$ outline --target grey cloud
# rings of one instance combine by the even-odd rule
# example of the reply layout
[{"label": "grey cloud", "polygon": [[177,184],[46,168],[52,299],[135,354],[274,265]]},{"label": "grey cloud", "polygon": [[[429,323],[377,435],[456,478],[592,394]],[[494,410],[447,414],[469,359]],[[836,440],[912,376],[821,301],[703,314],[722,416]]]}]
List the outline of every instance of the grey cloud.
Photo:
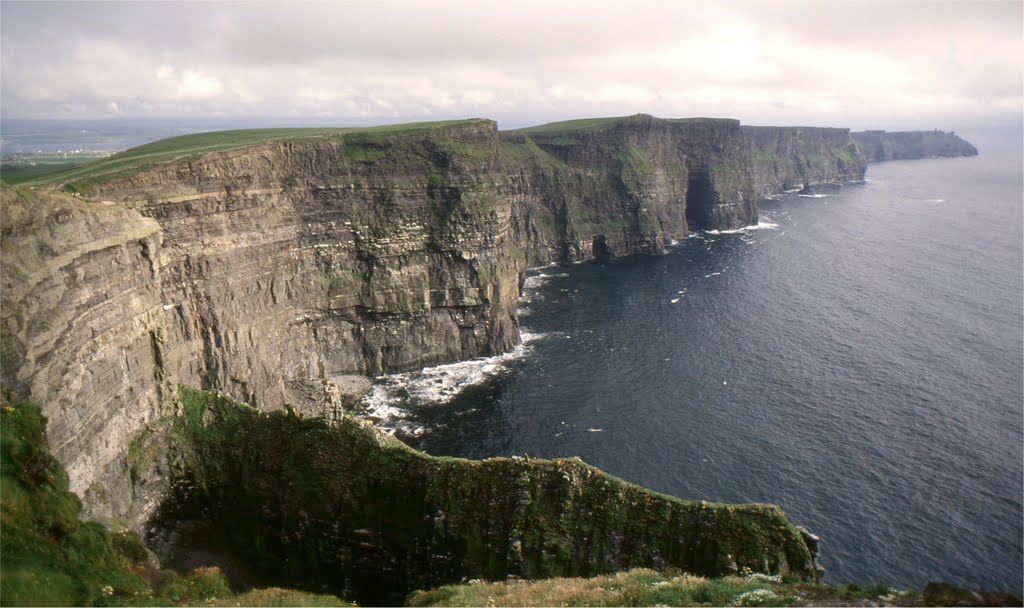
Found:
[{"label": "grey cloud", "polygon": [[1,95],[5,115],[107,115],[115,110],[133,115],[227,114],[444,117],[464,115],[561,115],[649,112],[667,115],[735,115],[746,120],[815,121],[831,125],[882,116],[1013,114],[1005,108],[1020,107],[1022,58],[1021,2],[769,2],[690,3],[649,0],[631,3],[539,2],[487,3],[452,0],[444,2],[202,3],[1,3]]}]

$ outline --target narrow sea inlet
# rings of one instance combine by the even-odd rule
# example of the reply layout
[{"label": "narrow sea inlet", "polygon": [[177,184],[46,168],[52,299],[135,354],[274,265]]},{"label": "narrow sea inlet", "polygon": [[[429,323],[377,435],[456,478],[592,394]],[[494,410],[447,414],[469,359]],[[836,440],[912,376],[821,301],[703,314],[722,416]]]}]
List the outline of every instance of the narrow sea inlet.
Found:
[{"label": "narrow sea inlet", "polygon": [[764,202],[759,227],[726,234],[697,233],[665,256],[629,258],[533,271],[522,304],[523,346],[506,356],[381,379],[367,401],[368,410],[409,443],[430,453],[478,458],[509,455],[576,456],[623,478],[682,498],[780,504],[792,520],[824,537],[822,561],[830,582],[887,580],[895,585],[921,587],[931,580],[1014,592],[1022,585],[1022,387],[1024,335],[1022,269],[1024,234],[1020,132],[1003,139],[971,135],[983,152],[979,157],[890,162],[870,166],[867,183]]}]

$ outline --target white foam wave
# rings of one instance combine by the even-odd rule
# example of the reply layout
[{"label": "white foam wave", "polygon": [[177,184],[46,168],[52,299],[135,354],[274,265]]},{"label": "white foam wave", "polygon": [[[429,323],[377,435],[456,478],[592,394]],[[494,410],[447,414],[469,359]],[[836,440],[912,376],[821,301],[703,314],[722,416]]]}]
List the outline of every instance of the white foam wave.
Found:
[{"label": "white foam wave", "polygon": [[825,198],[829,196],[826,194],[817,193],[813,193],[811,194],[798,194],[798,197],[807,198]]},{"label": "white foam wave", "polygon": [[568,273],[562,272],[549,274],[545,273],[538,273],[526,277],[519,299],[521,312],[525,310],[527,311],[521,315],[525,316],[529,314],[528,308],[530,304],[536,301],[544,301],[544,296],[540,292],[540,288],[550,280],[554,278],[558,278],[569,277]]},{"label": "white foam wave", "polygon": [[569,277],[567,272],[549,274],[545,273],[539,273],[528,276],[524,281],[523,290],[535,290],[543,285],[553,278],[558,278]]},{"label": "white foam wave", "polygon": [[744,234],[751,231],[760,230],[773,230],[779,228],[779,224],[765,218],[760,218],[757,224],[750,225],[735,229],[723,230],[708,230],[703,232],[709,235],[738,234]]},{"label": "white foam wave", "polygon": [[936,198],[932,199],[925,199],[921,202],[930,203],[942,203],[946,202],[945,199],[939,198]]},{"label": "white foam wave", "polygon": [[550,273],[544,272],[539,272],[536,274],[531,274],[522,281],[522,289],[527,290],[536,290],[553,278],[562,278],[570,274],[567,272],[554,272]]},{"label": "white foam wave", "polygon": [[468,387],[476,385],[507,372],[509,362],[524,356],[532,349],[531,344],[547,335],[522,331],[520,344],[510,352],[496,356],[433,366],[416,371],[386,375],[375,379],[373,386],[360,402],[362,416],[375,420],[380,427],[392,433],[398,431],[415,436],[422,434],[426,429],[415,421],[413,407],[445,405]]}]

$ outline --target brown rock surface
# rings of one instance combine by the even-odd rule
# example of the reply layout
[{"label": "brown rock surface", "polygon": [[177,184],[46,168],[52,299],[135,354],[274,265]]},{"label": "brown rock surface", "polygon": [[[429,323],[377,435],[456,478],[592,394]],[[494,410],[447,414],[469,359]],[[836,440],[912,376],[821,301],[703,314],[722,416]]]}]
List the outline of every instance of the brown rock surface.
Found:
[{"label": "brown rock surface", "polygon": [[[224,392],[266,410],[292,404],[301,412],[337,415],[337,393],[328,380],[343,375],[373,375],[505,352],[520,340],[516,312],[523,270],[532,265],[659,251],[694,228],[736,228],[756,222],[756,194],[780,186],[792,172],[817,180],[796,161],[774,165],[770,175],[752,159],[753,141],[736,120],[663,120],[643,115],[601,121],[582,129],[569,123],[500,134],[492,121],[478,119],[436,126],[294,138],[189,156],[65,184],[89,198],[72,197],[53,191],[3,189],[2,387],[40,404],[50,421],[50,445],[92,514],[142,521],[161,489],[164,463],[159,419],[176,411],[178,383]],[[840,129],[824,138],[772,134],[775,156],[800,153],[802,142],[813,141],[822,179],[862,178],[864,163],[839,166],[845,151],[821,160],[822,149],[847,144]]]}]

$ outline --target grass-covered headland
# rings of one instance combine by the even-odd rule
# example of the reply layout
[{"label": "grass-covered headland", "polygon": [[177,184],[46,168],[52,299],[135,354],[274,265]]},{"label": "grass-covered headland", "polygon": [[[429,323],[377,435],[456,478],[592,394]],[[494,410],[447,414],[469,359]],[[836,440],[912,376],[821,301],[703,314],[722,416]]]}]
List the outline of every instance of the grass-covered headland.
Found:
[{"label": "grass-covered headland", "polygon": [[231,130],[199,133],[167,138],[132,148],[92,162],[71,165],[67,168],[54,167],[54,171],[38,170],[34,175],[12,170],[14,181],[6,179],[9,183],[16,183],[29,187],[48,187],[59,186],[72,193],[88,193],[94,184],[130,176],[165,163],[185,163],[196,160],[206,154],[272,143],[317,140],[353,141],[358,144],[408,135],[455,125],[474,123],[474,119],[349,128],[270,128]]},{"label": "grass-covered headland", "polygon": [[0,604],[7,606],[32,605],[74,606],[159,605],[274,605],[349,606],[335,597],[278,589],[262,589],[239,595],[232,594],[224,576],[214,568],[197,570],[185,576],[160,568],[134,532],[127,530],[112,531],[100,523],[79,521],[80,499],[68,490],[68,480],[65,471],[48,452],[45,434],[45,421],[38,407],[29,403],[10,401],[5,397],[0,405],[0,558]]},{"label": "grass-covered headland", "polygon": [[369,603],[399,603],[408,592],[471,579],[504,580],[511,575],[530,579],[560,576],[592,576],[637,567],[674,568],[705,576],[718,576],[743,569],[812,579],[816,574],[814,561],[800,533],[774,505],[729,505],[679,500],[624,482],[575,459],[547,460],[500,458],[476,461],[428,456],[358,420],[347,418],[334,426],[281,412],[263,413],[225,397],[181,387],[184,412],[171,443],[180,447],[185,472],[165,517],[205,517],[224,533],[228,544],[269,584],[327,591]]},{"label": "grass-covered headland", "polygon": [[[36,405],[4,399],[0,405],[2,462],[0,521],[0,605],[350,605],[337,597],[308,591],[325,589],[370,603],[449,606],[660,605],[918,605],[971,598],[1012,603],[1020,598],[976,595],[901,593],[885,585],[829,587],[793,575],[755,573],[748,564],[728,576],[713,577],[722,549],[742,563],[762,565],[772,556],[771,535],[791,533],[777,508],[761,505],[733,506],[683,502],[627,484],[575,460],[533,461],[501,459],[479,462],[426,456],[360,422],[348,419],[336,428],[284,412],[265,414],[221,396],[182,387],[183,415],[170,422],[170,442],[179,474],[178,491],[162,517],[202,516],[221,528],[237,554],[258,572],[260,585],[286,584],[301,591],[269,587],[235,595],[218,568],[200,568],[186,574],[163,570],[133,532],[79,520],[80,502],[68,489],[66,474],[46,449],[45,421]],[[690,538],[695,550],[671,554],[668,538]],[[647,558],[656,569],[634,568]],[[605,543],[603,533],[619,530]]]}]

